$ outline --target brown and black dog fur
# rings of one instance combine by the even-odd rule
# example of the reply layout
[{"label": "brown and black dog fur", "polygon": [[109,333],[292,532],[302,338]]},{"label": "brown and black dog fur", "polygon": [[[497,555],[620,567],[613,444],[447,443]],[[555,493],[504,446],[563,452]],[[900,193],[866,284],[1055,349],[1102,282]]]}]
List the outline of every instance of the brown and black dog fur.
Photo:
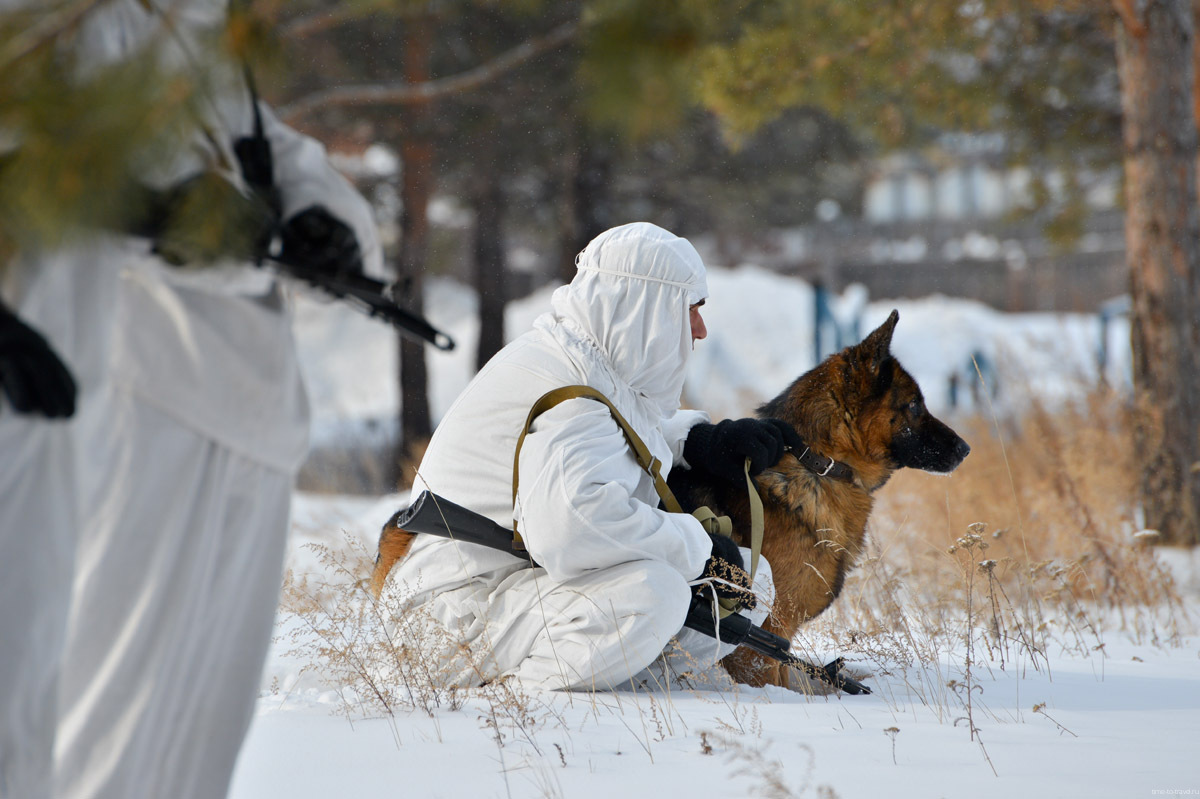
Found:
[{"label": "brown and black dog fur", "polygon": [[[873,506],[873,495],[897,469],[908,467],[945,474],[958,467],[971,448],[955,432],[928,412],[918,384],[889,352],[898,313],[893,311],[887,320],[860,343],[831,356],[756,411],[759,417],[787,420],[813,451],[847,465],[853,473],[850,481],[818,476],[789,454],[755,478],[764,507],[763,555],[770,564],[777,593],[773,613],[764,627],[790,641],[802,624],[820,614],[836,599],[863,548],[866,525]],[[748,547],[749,514],[745,483],[720,484],[694,472],[676,468],[669,483],[686,510],[703,505],[732,518],[738,543]],[[722,661],[733,677],[742,683],[788,685],[788,669],[743,648]]]},{"label": "brown and black dog fur", "polygon": [[395,564],[406,556],[415,539],[415,535],[397,527],[389,521],[383,528],[378,541],[376,561],[372,572],[369,588],[373,596],[380,597],[388,575]]}]

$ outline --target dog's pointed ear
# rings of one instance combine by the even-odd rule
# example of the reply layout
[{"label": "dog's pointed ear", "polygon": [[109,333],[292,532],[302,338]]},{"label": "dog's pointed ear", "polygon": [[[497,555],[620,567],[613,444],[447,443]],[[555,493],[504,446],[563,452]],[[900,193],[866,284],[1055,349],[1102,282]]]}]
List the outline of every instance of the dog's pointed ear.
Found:
[{"label": "dog's pointed ear", "polygon": [[869,364],[872,369],[878,369],[879,365],[890,356],[890,346],[895,327],[899,318],[898,311],[894,309],[886,320],[860,343],[858,348],[865,362]]}]

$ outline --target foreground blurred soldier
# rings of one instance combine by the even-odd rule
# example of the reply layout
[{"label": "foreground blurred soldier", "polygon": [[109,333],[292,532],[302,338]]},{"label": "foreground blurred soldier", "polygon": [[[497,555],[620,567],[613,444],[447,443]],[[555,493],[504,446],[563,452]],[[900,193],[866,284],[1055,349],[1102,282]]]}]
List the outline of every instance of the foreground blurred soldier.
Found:
[{"label": "foreground blurred soldier", "polygon": [[[260,111],[261,127],[273,153],[278,206],[265,209],[243,185],[234,144],[255,130],[254,105],[238,64],[212,73],[193,141],[150,165],[146,214],[131,225],[140,236],[98,232],[70,250],[22,253],[2,270],[0,290],[8,308],[0,321],[0,642],[0,796],[15,799],[98,797],[181,799],[224,796],[252,712],[277,602],[293,481],[307,447],[308,411],[284,300],[274,278],[248,261],[275,231],[282,240],[283,255],[316,269],[353,270],[376,266],[380,255],[368,204],[329,166],[322,148]],[[212,67],[211,36],[224,23],[225,0],[174,1],[165,12],[142,0],[115,0],[85,13],[68,46],[84,67],[125,59],[152,45],[166,68]],[[241,209],[236,232],[206,245],[188,238],[196,218],[214,210]]]},{"label": "foreground blurred soldier", "polygon": [[[0,797],[49,797],[50,793],[58,669],[66,629],[77,515],[73,513],[74,455],[68,418],[75,413],[76,387],[74,379],[47,339],[0,302],[0,617]],[[49,332],[56,337],[75,321],[64,319]]]},{"label": "foreground blurred soldier", "polygon": [[[744,555],[727,536],[710,536],[693,516],[660,510],[652,479],[638,465],[628,443],[604,404],[582,397],[563,402],[539,416],[521,448],[517,518],[521,535],[538,568],[509,553],[421,534],[393,573],[392,588],[411,610],[423,609],[455,638],[467,642],[469,655],[448,657],[448,684],[471,687],[510,674],[530,685],[554,689],[608,689],[624,683],[654,661],[675,636],[687,652],[700,645],[718,656],[716,641],[682,627],[696,582],[743,566]],[[796,434],[782,422],[747,419],[709,424],[705,413],[679,410],[687,362],[695,341],[708,334],[699,310],[708,295],[703,261],[689,242],[649,223],[636,223],[612,229],[595,238],[578,257],[575,280],[554,292],[551,311],[535,321],[534,329],[509,344],[482,369],[441,420],[420,465],[413,497],[424,488],[508,527],[514,518],[512,474],[515,445],[532,405],[548,390],[583,383],[605,394],[668,471],[674,462],[744,481],[743,463],[750,456],[754,474],[775,463]],[[769,569],[761,560],[758,578],[765,591],[769,585]]]}]

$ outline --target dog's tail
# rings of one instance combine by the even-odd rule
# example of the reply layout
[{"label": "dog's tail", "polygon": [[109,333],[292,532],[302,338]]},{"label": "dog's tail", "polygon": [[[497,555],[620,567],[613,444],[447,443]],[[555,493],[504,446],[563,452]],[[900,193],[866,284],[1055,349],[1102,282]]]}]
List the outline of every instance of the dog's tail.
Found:
[{"label": "dog's tail", "polygon": [[378,552],[370,582],[370,590],[375,599],[380,596],[387,578],[395,563],[406,556],[415,538],[415,534],[402,530],[389,521],[382,530],[377,547]]}]

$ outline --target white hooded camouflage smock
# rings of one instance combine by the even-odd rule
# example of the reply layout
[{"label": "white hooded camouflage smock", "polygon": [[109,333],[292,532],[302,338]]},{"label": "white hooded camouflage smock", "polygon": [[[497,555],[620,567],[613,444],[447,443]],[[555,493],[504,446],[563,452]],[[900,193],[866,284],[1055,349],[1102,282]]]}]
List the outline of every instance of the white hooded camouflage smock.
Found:
[{"label": "white hooded camouflage smock", "polygon": [[[538,418],[523,445],[519,471],[518,517],[523,539],[538,569],[508,553],[422,535],[393,574],[392,585],[409,607],[423,606],[448,630],[463,637],[484,666],[462,667],[450,679],[464,685],[512,673],[527,683],[550,688],[610,688],[624,682],[647,666],[682,627],[690,599],[689,583],[700,575],[711,552],[711,540],[694,517],[661,511],[652,479],[642,470],[607,407],[589,399],[564,401]],[[576,279],[554,293],[551,310],[492,359],[461,394],[438,427],[419,468],[413,496],[425,489],[486,515],[505,527],[513,523],[512,464],[517,438],[533,403],[549,390],[572,384],[591,385],[609,398],[668,471],[679,460],[688,429],[709,418],[701,412],[678,410],[692,339],[688,308],[708,296],[703,263],[689,242],[646,222],[611,229],[594,239],[578,258]]]},{"label": "white hooded camouflage smock", "polygon": [[[239,747],[251,719],[278,598],[294,475],[307,451],[309,414],[285,303],[269,272],[229,261],[204,269],[173,269],[152,254],[148,240],[99,231],[71,247],[49,252],[27,252],[1,270],[0,296],[48,339],[72,371],[80,389],[77,414],[69,422],[17,416],[0,407],[0,780],[0,797],[79,799],[142,797],[213,799],[226,795]],[[253,108],[240,65],[225,61],[207,45],[221,29],[229,6],[225,0],[113,1],[91,5],[73,27],[72,52],[81,70],[94,70],[152,50],[167,68],[204,71],[212,85],[196,113],[204,128],[143,177],[161,188],[232,157],[233,142],[253,130]],[[285,217],[318,203],[354,229],[368,272],[381,270],[381,252],[370,206],[331,165],[322,146],[279,122],[264,105],[265,134],[270,141]],[[32,0],[0,0],[0,13],[37,4]]]}]

